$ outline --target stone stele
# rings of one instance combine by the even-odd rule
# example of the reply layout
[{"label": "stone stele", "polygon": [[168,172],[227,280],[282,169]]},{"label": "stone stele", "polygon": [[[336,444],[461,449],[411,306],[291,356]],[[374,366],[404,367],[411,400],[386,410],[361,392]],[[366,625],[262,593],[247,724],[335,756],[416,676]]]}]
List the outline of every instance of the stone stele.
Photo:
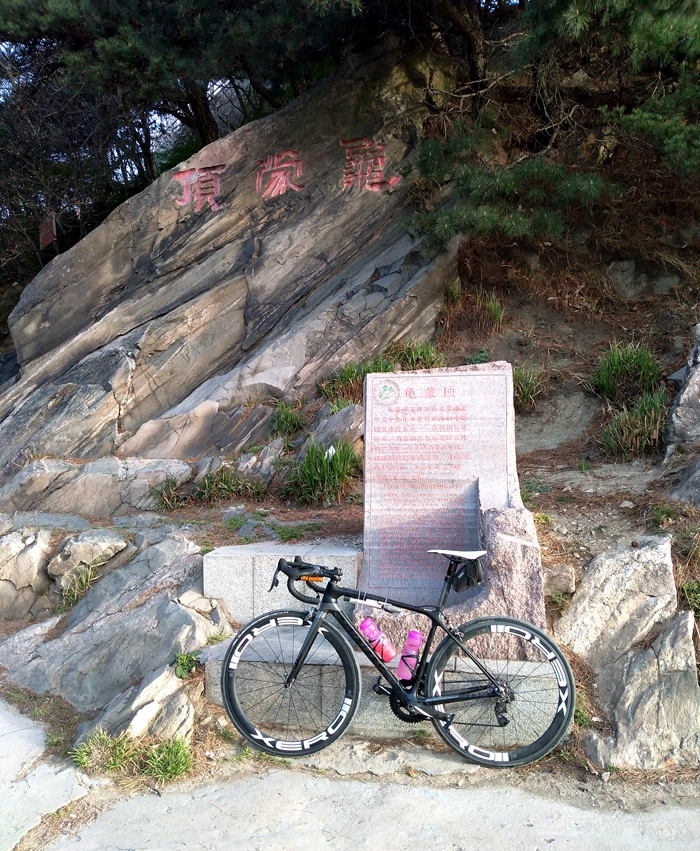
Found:
[{"label": "stone stele", "polygon": [[[445,575],[446,559],[426,552],[431,549],[466,550],[489,549],[489,556],[483,561],[487,580],[469,608],[476,608],[479,614],[508,614],[544,625],[541,560],[533,523],[522,504],[516,470],[512,371],[509,363],[498,362],[480,365],[367,376],[365,387],[365,500],[364,565],[360,578],[360,589],[419,605],[436,603]],[[503,593],[516,578],[524,593],[515,596]],[[449,603],[464,608],[468,598],[453,594]],[[506,606],[507,599],[517,600]]]}]

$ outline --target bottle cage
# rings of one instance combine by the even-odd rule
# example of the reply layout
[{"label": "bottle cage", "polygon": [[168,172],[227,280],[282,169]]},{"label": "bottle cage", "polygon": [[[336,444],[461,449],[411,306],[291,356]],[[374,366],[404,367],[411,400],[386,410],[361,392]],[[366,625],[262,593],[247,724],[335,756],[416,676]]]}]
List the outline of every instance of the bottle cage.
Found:
[{"label": "bottle cage", "polygon": [[478,560],[465,560],[460,563],[454,575],[452,583],[452,588],[459,593],[476,586],[483,581],[483,573],[481,565]]}]

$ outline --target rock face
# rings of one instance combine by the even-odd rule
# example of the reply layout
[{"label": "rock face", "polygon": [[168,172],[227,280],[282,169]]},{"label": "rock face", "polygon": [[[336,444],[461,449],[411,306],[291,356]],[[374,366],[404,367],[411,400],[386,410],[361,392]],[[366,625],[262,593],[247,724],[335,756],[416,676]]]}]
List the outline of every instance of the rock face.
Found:
[{"label": "rock face", "polygon": [[80,725],[75,745],[85,741],[93,730],[100,729],[114,736],[124,733],[134,738],[141,738],[147,734],[165,739],[179,738],[190,739],[195,716],[194,707],[185,688],[185,681],[177,678],[171,666],[162,666],[145,677],[138,686],[134,686],[117,695],[95,719]]},{"label": "rock face", "polygon": [[10,681],[42,694],[48,691],[61,696],[82,712],[92,712],[102,708],[123,691],[155,669],[173,660],[176,651],[189,652],[203,647],[209,638],[219,632],[219,627],[208,619],[175,601],[180,588],[201,570],[202,558],[197,547],[187,540],[170,539],[148,548],[128,566],[112,572],[94,585],[72,611],[65,630],[59,637],[45,641],[46,632],[56,623],[55,619],[16,633],[0,643],[0,655]]},{"label": "rock face", "polygon": [[599,700],[615,725],[616,736],[604,739],[595,732],[585,732],[585,745],[591,759],[600,765],[648,769],[671,764],[700,764],[700,694],[692,636],[694,619],[691,612],[678,612],[669,538],[641,538],[636,549],[625,545],[613,553],[604,553],[595,558],[582,578],[569,610],[554,627],[555,638],[581,656],[595,670]]},{"label": "rock face", "polygon": [[122,456],[184,458],[201,442],[221,443],[241,418],[241,406],[254,398],[302,394],[341,362],[377,352],[393,338],[430,336],[446,288],[457,274],[453,258],[424,255],[402,225],[412,209],[407,197],[411,181],[400,173],[416,149],[426,111],[424,89],[452,90],[440,59],[383,49],[372,58],[348,61],[343,72],[318,86],[278,112],[211,144],[114,211],[105,223],[47,266],[26,288],[9,321],[22,373],[19,382],[4,385],[0,394],[0,483],[6,482],[31,451],[92,461],[109,454],[120,444]]},{"label": "rock face", "polygon": [[342,441],[352,444],[364,435],[364,408],[359,405],[349,405],[330,416],[320,421],[302,447],[298,455],[298,460],[303,460],[312,442],[320,446],[329,447]]},{"label": "rock face", "polygon": [[0,510],[9,512],[16,511],[73,512],[93,518],[129,514],[136,510],[146,511],[158,508],[158,491],[168,481],[181,486],[192,476],[192,468],[183,461],[138,459],[121,460],[114,457],[107,457],[84,465],[51,459],[33,461],[0,489]]},{"label": "rock face", "polygon": [[[687,371],[680,390],[675,399],[668,417],[664,438],[667,460],[679,445],[691,450],[697,449],[700,444],[700,323],[694,327],[694,344],[688,359]],[[676,498],[686,501],[684,493],[680,492]]]},{"label": "rock face", "polygon": [[0,537],[0,615],[9,618],[21,618],[31,613],[39,598],[46,592],[49,586],[47,567],[51,538],[51,533],[47,530],[24,528]]},{"label": "rock face", "polygon": [[126,548],[127,544],[119,533],[113,530],[96,529],[85,532],[69,540],[58,555],[52,558],[47,568],[49,575],[55,579],[58,587],[64,589],[74,586],[81,576],[91,571],[95,571],[107,565],[114,556]]}]

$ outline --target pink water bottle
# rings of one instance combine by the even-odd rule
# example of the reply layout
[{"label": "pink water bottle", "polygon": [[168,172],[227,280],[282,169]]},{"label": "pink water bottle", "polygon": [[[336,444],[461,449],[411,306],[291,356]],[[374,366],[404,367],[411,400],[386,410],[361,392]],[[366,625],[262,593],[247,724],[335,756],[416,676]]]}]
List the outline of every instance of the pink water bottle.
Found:
[{"label": "pink water bottle", "polygon": [[397,670],[397,675],[400,680],[411,680],[418,660],[419,653],[423,640],[423,636],[421,632],[416,630],[409,630],[401,655]]},{"label": "pink water bottle", "polygon": [[387,635],[382,632],[372,618],[366,617],[360,624],[360,630],[367,639],[370,645],[382,661],[387,662],[391,661],[397,654],[396,650]]}]

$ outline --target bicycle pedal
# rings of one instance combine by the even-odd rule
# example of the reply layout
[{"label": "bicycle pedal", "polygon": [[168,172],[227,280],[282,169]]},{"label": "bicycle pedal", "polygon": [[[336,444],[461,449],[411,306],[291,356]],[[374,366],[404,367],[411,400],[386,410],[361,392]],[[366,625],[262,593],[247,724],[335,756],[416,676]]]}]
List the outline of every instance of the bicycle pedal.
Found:
[{"label": "bicycle pedal", "polygon": [[373,690],[376,694],[380,695],[389,696],[391,693],[391,689],[387,686],[382,684],[380,679],[373,686]]}]

